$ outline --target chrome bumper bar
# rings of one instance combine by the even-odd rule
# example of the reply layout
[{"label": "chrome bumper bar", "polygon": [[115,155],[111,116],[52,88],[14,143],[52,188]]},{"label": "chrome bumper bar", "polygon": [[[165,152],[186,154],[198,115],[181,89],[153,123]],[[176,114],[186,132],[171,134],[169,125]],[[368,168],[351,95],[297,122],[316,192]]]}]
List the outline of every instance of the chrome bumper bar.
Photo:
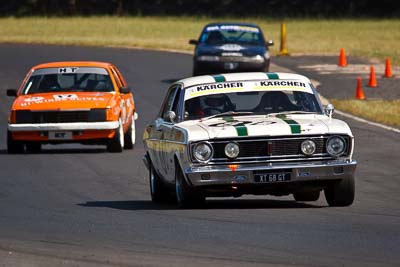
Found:
[{"label": "chrome bumper bar", "polygon": [[338,180],[353,176],[358,162],[354,160],[338,160],[321,163],[322,162],[292,163],[268,163],[248,164],[216,165],[194,166],[185,169],[186,176],[192,185],[197,186],[210,185],[239,184],[237,183],[248,184],[257,184],[254,177],[254,173],[270,172],[289,172],[291,177],[289,181],[279,182],[280,183],[286,183],[302,181]]},{"label": "chrome bumper bar", "polygon": [[66,130],[70,131],[79,130],[111,130],[116,129],[120,126],[118,121],[108,121],[106,122],[95,122],[61,123],[49,123],[27,124],[8,124],[8,130],[13,132],[28,131],[55,131]]}]

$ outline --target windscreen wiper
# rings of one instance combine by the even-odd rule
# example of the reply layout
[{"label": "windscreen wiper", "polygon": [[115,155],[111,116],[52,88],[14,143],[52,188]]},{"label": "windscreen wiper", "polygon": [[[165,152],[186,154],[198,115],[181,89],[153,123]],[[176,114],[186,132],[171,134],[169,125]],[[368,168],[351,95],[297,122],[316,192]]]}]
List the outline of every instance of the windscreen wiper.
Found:
[{"label": "windscreen wiper", "polygon": [[270,113],[266,115],[269,116],[277,116],[281,115],[298,114],[315,114],[320,112],[304,111],[282,111],[284,112]]},{"label": "windscreen wiper", "polygon": [[228,111],[226,112],[225,112],[217,114],[202,118],[201,121],[210,119],[218,117],[229,116],[234,116],[249,115],[254,114],[254,112],[246,111]]}]

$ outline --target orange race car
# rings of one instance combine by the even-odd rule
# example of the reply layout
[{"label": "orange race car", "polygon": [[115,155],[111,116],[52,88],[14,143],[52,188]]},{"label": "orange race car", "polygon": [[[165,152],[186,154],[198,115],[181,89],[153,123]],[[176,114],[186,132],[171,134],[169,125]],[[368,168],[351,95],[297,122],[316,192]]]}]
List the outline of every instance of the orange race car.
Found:
[{"label": "orange race car", "polygon": [[12,106],[8,124],[7,145],[8,153],[23,153],[25,149],[29,152],[40,152],[42,144],[74,143],[93,144],[106,144],[108,152],[120,152],[124,149],[132,149],[135,143],[135,121],[137,117],[132,92],[117,67],[110,63],[98,62],[55,62],[35,66],[28,72],[19,89],[8,89],[6,95],[16,97]]}]

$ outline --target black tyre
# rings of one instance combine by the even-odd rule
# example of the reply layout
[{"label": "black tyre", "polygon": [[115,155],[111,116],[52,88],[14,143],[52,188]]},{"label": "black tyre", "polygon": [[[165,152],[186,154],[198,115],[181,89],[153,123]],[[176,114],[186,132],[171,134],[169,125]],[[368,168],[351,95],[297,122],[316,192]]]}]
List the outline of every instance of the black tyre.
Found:
[{"label": "black tyre", "polygon": [[121,152],[123,151],[124,143],[124,138],[123,127],[121,119],[119,119],[119,127],[114,131],[116,131],[114,137],[110,140],[108,140],[107,145],[107,151],[110,152],[116,153]]},{"label": "black tyre", "polygon": [[190,187],[187,183],[179,166],[177,166],[176,169],[175,173],[175,178],[176,198],[178,206],[182,208],[186,208],[199,207],[204,204],[205,200],[205,196],[200,192],[195,189]]},{"label": "black tyre", "polygon": [[25,149],[24,143],[20,142],[21,141],[16,141],[12,139],[12,135],[11,132],[7,131],[7,152],[10,154],[17,154],[24,153]]},{"label": "black tyre", "polygon": [[308,192],[297,192],[293,193],[294,199],[297,201],[305,202],[312,201],[316,201],[319,199],[320,195],[320,191],[310,191]]},{"label": "black tyre", "polygon": [[128,130],[124,135],[124,149],[133,149],[134,147],[136,137],[135,134],[135,123],[134,116],[132,116],[132,120],[130,125],[129,126]]},{"label": "black tyre", "polygon": [[324,190],[326,200],[330,207],[331,206],[348,206],[352,204],[354,200],[355,196],[355,182],[354,177],[350,177],[343,179],[340,181],[329,187]]},{"label": "black tyre", "polygon": [[41,150],[41,143],[33,142],[31,143],[27,143],[26,146],[26,151],[30,153],[39,153]]},{"label": "black tyre", "polygon": [[162,182],[160,177],[154,169],[154,168],[150,163],[149,170],[149,180],[150,190],[152,202],[157,203],[159,203],[172,202],[173,198],[171,194]]}]

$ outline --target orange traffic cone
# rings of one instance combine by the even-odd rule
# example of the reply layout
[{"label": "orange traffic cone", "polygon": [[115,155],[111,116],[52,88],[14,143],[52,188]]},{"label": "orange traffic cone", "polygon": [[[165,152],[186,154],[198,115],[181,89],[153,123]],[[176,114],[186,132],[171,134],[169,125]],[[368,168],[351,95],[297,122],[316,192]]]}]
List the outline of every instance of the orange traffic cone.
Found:
[{"label": "orange traffic cone", "polygon": [[393,76],[391,67],[390,60],[389,58],[386,58],[386,64],[384,77],[387,78],[391,78]]},{"label": "orange traffic cone", "polygon": [[372,65],[370,68],[370,76],[368,86],[371,87],[377,87],[377,82],[374,68]]},{"label": "orange traffic cone", "polygon": [[345,54],[344,48],[341,48],[340,50],[339,61],[338,66],[343,67],[347,66],[347,62]]},{"label": "orange traffic cone", "polygon": [[362,79],[363,78],[359,77],[357,79],[356,96],[355,95],[356,99],[363,100],[365,99],[364,93],[362,87]]}]

